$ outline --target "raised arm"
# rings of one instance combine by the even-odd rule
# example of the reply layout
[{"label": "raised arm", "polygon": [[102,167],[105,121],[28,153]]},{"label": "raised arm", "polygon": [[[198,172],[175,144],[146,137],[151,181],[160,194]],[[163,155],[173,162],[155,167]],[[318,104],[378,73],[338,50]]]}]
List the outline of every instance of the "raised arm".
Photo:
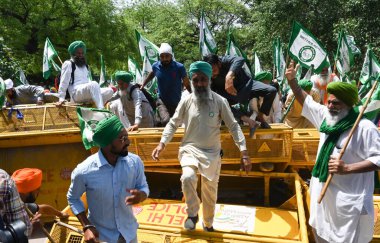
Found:
[{"label": "raised arm", "polygon": [[307,97],[307,93],[298,85],[298,82],[296,78],[296,74],[299,67],[299,65],[298,63],[294,69],[294,61],[291,61],[289,66],[286,70],[286,72],[285,74],[288,81],[288,83],[294,94],[298,102],[302,105],[303,105],[306,97]]}]

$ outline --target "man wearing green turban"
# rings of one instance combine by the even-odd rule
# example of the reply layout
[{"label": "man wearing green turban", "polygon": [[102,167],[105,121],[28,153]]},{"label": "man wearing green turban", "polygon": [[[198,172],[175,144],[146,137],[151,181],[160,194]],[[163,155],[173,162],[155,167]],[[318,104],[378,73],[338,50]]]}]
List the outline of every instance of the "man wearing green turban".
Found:
[{"label": "man wearing green turban", "polygon": [[[71,176],[71,184],[67,195],[68,201],[72,211],[77,217],[83,228],[84,234],[84,240],[87,242],[137,242],[137,233],[138,224],[134,216],[132,209],[132,205],[137,204],[145,200],[149,194],[149,190],[144,171],[144,165],[140,158],[136,155],[128,152],[128,147],[130,143],[127,132],[120,121],[116,116],[112,116],[104,119],[97,124],[93,136],[93,140],[100,148],[98,152],[89,157],[75,168]],[[86,193],[88,206],[88,219],[81,197],[83,193]]]},{"label": "man wearing green turban", "polygon": [[251,162],[246,147],[245,138],[238,123],[234,118],[226,99],[217,94],[210,89],[210,78],[212,74],[212,69],[211,65],[205,62],[199,61],[191,64],[189,71],[191,80],[192,92],[189,96],[182,98],[173,117],[169,121],[165,128],[160,142],[152,153],[153,160],[158,160],[159,155],[172,138],[177,128],[183,124],[185,125],[185,133],[179,149],[179,158],[182,169],[182,177],[181,175],[182,188],[187,206],[187,211],[188,217],[184,224],[184,228],[188,230],[194,230],[198,221],[199,201],[197,194],[197,170],[202,176],[203,227],[205,231],[213,231],[213,222],[217,193],[218,183],[221,165],[220,150],[221,152],[220,129],[222,119],[228,128],[237,146],[241,152],[242,160],[241,158],[242,167],[247,173],[251,168]]},{"label": "man wearing green turban", "polygon": [[114,75],[114,79],[118,84],[118,92],[116,92],[108,102],[110,102],[110,109],[113,113],[119,117],[125,128],[129,131],[134,131],[139,129],[137,128],[148,128],[154,126],[154,111],[145,95],[138,84],[132,84],[134,77],[130,72],[124,71],[117,71]]},{"label": "man wearing green turban", "polygon": [[[354,106],[358,100],[357,90],[354,85],[342,82],[335,82],[328,84],[327,89],[328,94],[327,107],[316,102],[300,88],[295,78],[298,67],[294,68],[293,62],[285,72],[288,82],[296,98],[303,106],[302,115],[311,121],[320,132],[320,140],[318,148],[317,159],[313,169],[310,184],[310,215],[309,222],[315,235],[317,242],[370,242],[373,236],[374,222],[373,194],[374,186],[374,176],[373,171],[378,170],[380,165],[380,133],[372,122],[366,119],[360,119],[350,140],[349,134],[358,116],[358,111]],[[317,201],[329,173],[335,174],[331,181],[324,197],[320,204]],[[349,139],[348,145],[341,159],[339,159],[339,154]]]},{"label": "man wearing green turban", "polygon": [[82,41],[74,41],[69,45],[68,49],[71,59],[67,60],[63,63],[61,73],[58,92],[59,100],[56,104],[58,107],[62,106],[65,101],[67,90],[70,96],[71,101],[78,103],[86,103],[93,102],[99,110],[104,108],[104,102],[112,97],[113,93],[113,89],[109,87],[104,88],[100,88],[98,82],[89,80],[90,75],[87,63],[85,58],[86,50],[86,44]]},{"label": "man wearing green turban", "polygon": [[[289,126],[293,128],[315,128],[313,124],[306,118],[302,115],[302,105],[296,100],[293,101],[294,97],[293,91],[289,91],[285,103],[285,105],[286,111],[289,107],[289,110],[285,118],[284,123]],[[306,79],[303,79],[298,82],[298,84],[307,94],[311,96],[313,100],[319,103],[320,101],[320,96],[318,90],[313,89],[313,84],[310,80]]]}]

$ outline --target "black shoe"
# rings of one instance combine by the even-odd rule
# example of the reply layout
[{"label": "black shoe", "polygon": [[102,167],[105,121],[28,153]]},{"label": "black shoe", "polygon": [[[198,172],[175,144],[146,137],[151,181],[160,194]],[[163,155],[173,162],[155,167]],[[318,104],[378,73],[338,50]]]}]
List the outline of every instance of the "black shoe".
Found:
[{"label": "black shoe", "polygon": [[184,224],[184,228],[187,230],[194,230],[196,228],[196,224],[198,221],[199,220],[198,215],[194,217],[188,217],[185,222]]},{"label": "black shoe", "polygon": [[261,128],[266,129],[271,129],[271,126],[267,123],[268,122],[262,121],[260,125]]},{"label": "black shoe", "polygon": [[213,226],[209,227],[206,227],[202,222],[203,229],[204,231],[209,232],[214,232],[214,230]]}]

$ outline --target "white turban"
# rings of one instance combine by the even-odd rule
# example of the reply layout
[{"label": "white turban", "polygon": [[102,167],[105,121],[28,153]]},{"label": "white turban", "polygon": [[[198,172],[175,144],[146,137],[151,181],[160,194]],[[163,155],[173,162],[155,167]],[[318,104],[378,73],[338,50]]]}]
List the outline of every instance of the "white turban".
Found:
[{"label": "white turban", "polygon": [[172,47],[167,43],[162,43],[159,49],[159,53],[160,55],[164,53],[165,53],[173,55],[172,51]]},{"label": "white turban", "polygon": [[3,82],[5,83],[6,90],[13,88],[14,85],[12,80],[11,79],[7,79]]}]

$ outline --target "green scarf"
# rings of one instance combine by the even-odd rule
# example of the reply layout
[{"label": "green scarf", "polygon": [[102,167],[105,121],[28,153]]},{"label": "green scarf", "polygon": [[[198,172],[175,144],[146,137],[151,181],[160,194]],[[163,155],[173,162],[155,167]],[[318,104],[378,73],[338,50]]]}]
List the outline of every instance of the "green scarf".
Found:
[{"label": "green scarf", "polygon": [[326,118],[322,123],[319,131],[328,135],[327,138],[322,146],[320,151],[315,165],[312,171],[312,175],[315,177],[318,177],[320,182],[326,182],[328,175],[328,164],[330,159],[330,155],[331,155],[336,144],[341,134],[353,126],[359,114],[358,109],[351,109],[346,117],[339,121],[336,125],[332,126],[328,126],[326,123]]}]

